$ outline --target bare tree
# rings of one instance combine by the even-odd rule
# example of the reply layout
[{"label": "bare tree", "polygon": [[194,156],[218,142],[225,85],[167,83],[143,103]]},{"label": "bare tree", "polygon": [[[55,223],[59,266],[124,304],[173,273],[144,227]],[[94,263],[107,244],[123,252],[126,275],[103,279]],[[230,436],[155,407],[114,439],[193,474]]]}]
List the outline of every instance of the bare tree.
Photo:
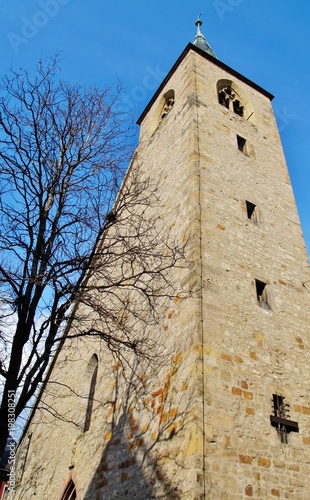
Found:
[{"label": "bare tree", "polygon": [[[123,115],[118,104],[120,90],[89,88],[65,83],[58,78],[57,56],[45,63],[40,62],[35,73],[30,74],[26,71],[12,72],[0,82],[0,309],[0,373],[2,388],[2,400],[0,412],[0,457],[8,435],[8,396],[14,392],[16,401],[15,414],[16,418],[29,405],[45,375],[52,356],[63,337],[82,336],[98,336],[106,342],[108,347],[123,356],[129,351],[143,357],[152,356],[151,339],[134,330],[135,321],[156,322],[157,307],[163,295],[172,297],[175,293],[169,279],[169,273],[182,256],[182,249],[154,215],[157,201],[156,188],[148,177],[139,171],[144,159],[135,159],[124,180],[124,166],[130,156],[128,117]],[[79,314],[81,328],[66,330],[64,324]]]}]

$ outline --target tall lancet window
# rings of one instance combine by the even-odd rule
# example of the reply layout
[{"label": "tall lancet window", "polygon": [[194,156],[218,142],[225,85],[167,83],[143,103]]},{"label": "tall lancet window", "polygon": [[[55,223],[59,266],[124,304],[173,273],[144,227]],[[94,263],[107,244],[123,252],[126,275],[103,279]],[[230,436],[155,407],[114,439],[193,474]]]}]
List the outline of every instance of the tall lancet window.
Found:
[{"label": "tall lancet window", "polygon": [[66,487],[66,488],[61,499],[62,500],[76,500],[76,489],[74,483],[71,479]]},{"label": "tall lancet window", "polygon": [[95,390],[97,377],[98,367],[98,358],[96,354],[93,354],[88,364],[87,371],[87,378],[89,382],[89,390],[87,404],[85,419],[84,428],[84,432],[88,431],[90,427],[91,419],[92,415]]}]

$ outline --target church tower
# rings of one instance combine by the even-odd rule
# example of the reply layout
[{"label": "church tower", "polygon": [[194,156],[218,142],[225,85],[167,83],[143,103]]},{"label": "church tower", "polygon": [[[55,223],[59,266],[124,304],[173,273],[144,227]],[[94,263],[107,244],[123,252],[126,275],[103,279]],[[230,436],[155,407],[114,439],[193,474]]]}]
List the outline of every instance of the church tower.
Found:
[{"label": "church tower", "polygon": [[[217,59],[201,31],[201,22],[198,18],[195,41],[188,44],[139,118],[140,138],[132,166],[139,161],[142,176],[148,173],[157,187],[162,226],[184,244],[185,259],[174,271],[175,288],[181,292],[172,300],[164,300],[162,316],[147,334],[156,338],[164,353],[156,367],[134,366],[142,387],[131,381],[130,369],[118,366],[107,347],[93,339],[83,343],[77,339],[66,342],[58,354],[38,404],[27,426],[19,448],[16,499],[47,498],[79,500],[174,498],[179,499],[310,499],[310,398],[309,394],[310,288],[309,264],[292,189],[271,104],[271,94]],[[86,384],[92,395],[92,408],[87,401],[81,404],[78,394]],[[45,405],[66,418],[56,419],[40,409]],[[70,394],[64,393],[64,385],[70,385]]]}]

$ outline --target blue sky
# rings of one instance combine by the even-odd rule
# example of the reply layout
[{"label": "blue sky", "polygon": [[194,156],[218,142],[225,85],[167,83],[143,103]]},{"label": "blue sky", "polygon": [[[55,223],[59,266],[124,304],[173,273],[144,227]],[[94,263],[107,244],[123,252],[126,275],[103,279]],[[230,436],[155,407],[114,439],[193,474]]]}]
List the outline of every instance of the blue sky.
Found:
[{"label": "blue sky", "polygon": [[1,66],[2,75],[10,67],[33,67],[39,58],[53,55],[58,49],[62,54],[62,77],[68,80],[97,85],[114,84],[119,80],[125,85],[124,107],[135,105],[134,112],[137,118],[164,77],[189,41],[193,41],[195,34],[194,22],[198,14],[202,12],[202,31],[219,59],[276,96],[273,102],[308,251],[310,254],[310,198],[309,194],[310,178],[310,149],[308,145],[310,134],[310,96],[308,92],[310,76],[309,58],[310,48],[309,24],[310,20],[310,2],[294,2],[290,0],[157,0],[151,3],[144,0],[113,0],[109,2],[102,0],[14,0],[2,0],[0,8]]}]

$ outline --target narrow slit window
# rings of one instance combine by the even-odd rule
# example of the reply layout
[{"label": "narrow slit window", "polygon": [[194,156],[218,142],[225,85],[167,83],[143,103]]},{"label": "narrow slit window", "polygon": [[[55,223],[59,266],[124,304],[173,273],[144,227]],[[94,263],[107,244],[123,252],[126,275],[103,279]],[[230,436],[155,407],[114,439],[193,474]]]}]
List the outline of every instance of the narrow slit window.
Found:
[{"label": "narrow slit window", "polygon": [[88,371],[91,376],[90,381],[86,412],[84,426],[84,432],[88,431],[90,427],[91,419],[92,415],[94,398],[96,385],[97,376],[98,368],[98,357],[95,355],[93,355],[89,363]]},{"label": "narrow slit window", "polygon": [[269,307],[267,289],[267,284],[259,280],[255,279],[255,282],[257,299],[261,306]]},{"label": "narrow slit window", "polygon": [[246,149],[246,145],[247,143],[246,139],[238,135],[237,136],[237,143],[239,151],[243,152],[245,155],[247,151]]},{"label": "narrow slit window", "polygon": [[251,221],[256,223],[257,221],[257,206],[249,201],[247,200],[246,199],[246,204],[247,216]]}]

